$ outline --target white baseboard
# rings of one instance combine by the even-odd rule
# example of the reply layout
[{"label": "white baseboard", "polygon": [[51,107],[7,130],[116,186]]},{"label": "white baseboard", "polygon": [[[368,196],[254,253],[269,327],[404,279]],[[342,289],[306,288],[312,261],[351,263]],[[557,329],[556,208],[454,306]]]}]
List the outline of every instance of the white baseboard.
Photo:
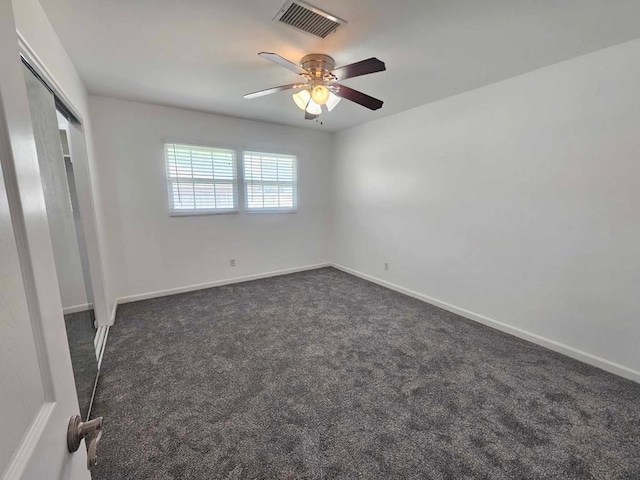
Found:
[{"label": "white baseboard", "polygon": [[87,303],[85,304],[81,304],[73,306],[63,308],[63,313],[64,315],[81,312],[86,311],[87,311],[93,308],[93,304],[91,303]]},{"label": "white baseboard", "polygon": [[[171,295],[189,292],[220,286],[221,286],[283,275],[332,266],[328,263],[316,264],[262,273],[224,279],[203,283],[157,291],[134,295],[121,297],[116,300],[117,305],[137,301],[161,297]],[[114,310],[114,318],[115,316],[115,308]]]},{"label": "white baseboard", "polygon": [[450,304],[409,289],[338,264],[330,264],[335,268],[369,281],[428,303],[482,324],[544,347],[598,368],[633,381],[640,383],[640,372],[558,342],[490,318],[485,316]]}]

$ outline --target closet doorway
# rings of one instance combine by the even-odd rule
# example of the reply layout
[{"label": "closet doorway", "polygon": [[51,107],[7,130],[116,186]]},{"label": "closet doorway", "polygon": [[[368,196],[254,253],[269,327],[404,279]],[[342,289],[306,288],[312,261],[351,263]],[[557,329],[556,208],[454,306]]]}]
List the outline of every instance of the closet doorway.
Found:
[{"label": "closet doorway", "polygon": [[58,282],[81,417],[84,421],[90,418],[91,405],[99,373],[99,364],[105,337],[105,327],[99,328],[96,322],[96,293],[99,294],[101,283],[100,262],[91,262],[88,250],[87,217],[93,214],[92,208],[87,209],[85,203],[92,204],[89,179],[82,183],[77,177],[76,165],[86,160],[86,149],[80,120],[69,105],[64,103],[51,87],[29,63],[24,61],[24,73],[32,121],[49,228]]}]

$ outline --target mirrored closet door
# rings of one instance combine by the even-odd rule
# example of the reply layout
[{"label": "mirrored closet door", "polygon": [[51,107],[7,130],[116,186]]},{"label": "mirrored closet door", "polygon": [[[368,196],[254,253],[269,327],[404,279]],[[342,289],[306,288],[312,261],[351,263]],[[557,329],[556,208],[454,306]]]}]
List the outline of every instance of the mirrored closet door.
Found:
[{"label": "mirrored closet door", "polygon": [[53,93],[48,87],[26,64],[24,70],[30,107],[49,226],[65,322],[81,415],[84,420],[89,418],[92,399],[98,374],[98,360],[94,343],[96,332],[94,308],[94,293],[92,288],[88,257],[74,174],[74,168],[69,141],[73,118],[67,113],[61,112]]}]

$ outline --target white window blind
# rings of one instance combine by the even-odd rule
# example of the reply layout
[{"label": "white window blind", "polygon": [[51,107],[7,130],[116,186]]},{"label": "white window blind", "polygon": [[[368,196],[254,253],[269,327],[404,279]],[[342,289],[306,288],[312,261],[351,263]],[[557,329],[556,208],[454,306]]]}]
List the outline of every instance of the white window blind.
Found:
[{"label": "white window blind", "polygon": [[166,159],[170,213],[174,215],[184,215],[206,213],[218,213],[235,212],[238,208],[236,155],[234,150],[177,144],[165,144],[165,155]]},{"label": "white window blind", "polygon": [[245,189],[246,195],[246,211],[297,211],[297,158],[291,155],[275,154],[245,151],[243,156]]}]

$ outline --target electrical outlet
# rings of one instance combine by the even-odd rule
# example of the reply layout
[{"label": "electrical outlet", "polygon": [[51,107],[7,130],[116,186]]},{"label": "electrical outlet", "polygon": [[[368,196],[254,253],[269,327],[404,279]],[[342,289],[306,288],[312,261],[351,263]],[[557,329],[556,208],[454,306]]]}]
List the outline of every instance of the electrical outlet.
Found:
[{"label": "electrical outlet", "polygon": [[231,259],[230,262],[230,267],[235,267],[236,265],[236,261],[235,259]]},{"label": "electrical outlet", "polygon": [[387,271],[389,271],[389,263],[386,263],[385,261],[384,268]]}]

